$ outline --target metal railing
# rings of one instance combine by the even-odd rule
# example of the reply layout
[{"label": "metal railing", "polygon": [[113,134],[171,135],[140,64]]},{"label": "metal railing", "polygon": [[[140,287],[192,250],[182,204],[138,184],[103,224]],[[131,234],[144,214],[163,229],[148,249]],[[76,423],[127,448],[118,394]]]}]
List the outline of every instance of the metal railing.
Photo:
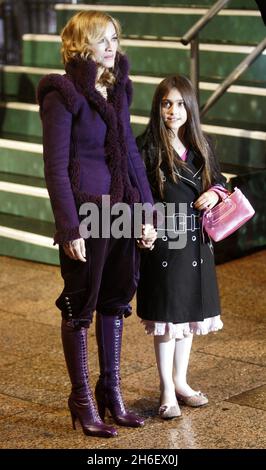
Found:
[{"label": "metal railing", "polygon": [[[182,44],[186,45],[190,43],[190,78],[195,90],[199,103],[199,32],[232,0],[218,0],[187,32],[180,40]],[[201,115],[203,116],[217,101],[225,92],[247,69],[257,58],[263,51],[266,47],[266,39],[264,39],[246,57],[228,76],[217,88],[212,94],[207,101],[201,108]]]},{"label": "metal railing", "polygon": [[266,38],[261,41],[258,45],[228,76],[217,88],[212,94],[204,105],[201,109],[201,116],[203,116],[217,101],[235,81],[239,78],[256,59],[263,51],[266,47]]},{"label": "metal railing", "polygon": [[[56,14],[54,6],[59,0],[0,0],[0,63],[11,64],[17,64],[21,63],[22,36],[24,33],[53,34],[56,32]],[[199,33],[231,0],[218,0],[187,32],[180,40],[182,44],[186,45],[190,43],[190,77],[199,101]],[[266,39],[264,39],[228,76],[218,87],[200,110],[203,116],[225,92],[243,73],[256,59],[263,51],[266,46]],[[77,3],[77,0],[60,0],[61,3]]]},{"label": "metal railing", "polygon": [[210,20],[218,14],[231,0],[219,0],[194,24],[180,40],[182,44],[186,45],[190,43],[190,75],[191,81],[194,87],[197,96],[199,99],[199,32],[208,24]]}]

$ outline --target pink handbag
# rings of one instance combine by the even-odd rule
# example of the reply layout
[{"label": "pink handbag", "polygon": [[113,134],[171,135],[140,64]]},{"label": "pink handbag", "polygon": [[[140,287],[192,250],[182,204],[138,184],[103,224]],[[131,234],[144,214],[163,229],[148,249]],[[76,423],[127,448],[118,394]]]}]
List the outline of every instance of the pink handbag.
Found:
[{"label": "pink handbag", "polygon": [[204,212],[202,220],[202,227],[212,239],[217,242],[224,239],[241,227],[245,223],[255,214],[255,210],[241,191],[241,190],[235,187],[233,192],[229,193],[226,189],[221,186],[215,186],[210,189],[214,191],[222,198],[222,201],[212,208]]}]

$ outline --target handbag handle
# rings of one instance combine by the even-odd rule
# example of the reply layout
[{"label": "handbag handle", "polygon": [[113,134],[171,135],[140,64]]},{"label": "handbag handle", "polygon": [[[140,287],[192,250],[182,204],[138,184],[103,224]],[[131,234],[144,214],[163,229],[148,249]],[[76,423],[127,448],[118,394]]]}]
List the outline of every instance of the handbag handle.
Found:
[{"label": "handbag handle", "polygon": [[[221,185],[216,184],[208,189],[217,193],[221,200],[224,200],[229,197],[231,193],[225,188]],[[212,209],[208,209],[203,211],[201,223],[201,232],[203,241],[205,244],[205,238],[204,225],[208,212]]]},{"label": "handbag handle", "polygon": [[215,185],[208,189],[213,191],[223,200],[230,196],[231,193],[225,188],[223,186],[219,185]]}]

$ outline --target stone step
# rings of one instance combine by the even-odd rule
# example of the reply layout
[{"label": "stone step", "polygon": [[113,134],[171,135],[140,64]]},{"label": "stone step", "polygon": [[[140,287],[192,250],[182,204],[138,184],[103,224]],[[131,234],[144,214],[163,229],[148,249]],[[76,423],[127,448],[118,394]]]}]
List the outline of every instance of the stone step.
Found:
[{"label": "stone step", "polygon": [[[225,125],[237,127],[244,126],[249,129],[266,131],[266,124],[265,120],[266,110],[266,89],[261,87],[255,87],[239,85],[232,85],[229,89],[208,112],[203,120],[205,122],[222,120]],[[149,116],[151,107],[152,99],[155,89],[163,77],[132,76],[134,87],[134,96],[130,111],[134,114]],[[200,102],[202,106],[215,90],[219,84],[214,82],[205,82],[201,81],[199,85],[200,91]]]},{"label": "stone step", "polygon": [[[133,75],[154,76],[163,76],[173,73],[178,73],[189,75],[190,67],[190,50],[188,46],[184,46],[178,42],[174,41],[164,41],[124,39],[121,42],[122,49],[126,52],[129,58],[131,66],[131,72]],[[215,44],[200,44],[200,72],[201,80],[207,81],[220,80],[226,77],[254,48],[251,46],[243,46]],[[64,68],[60,62],[60,47],[61,41],[59,36],[55,35],[43,35],[27,34],[23,36],[23,65],[27,66],[57,68]],[[265,84],[266,52],[265,50],[241,77],[240,79],[253,86]]]},{"label": "stone step", "polygon": [[[265,169],[265,164],[266,132],[260,131],[253,131],[248,129],[233,127],[229,127],[227,122],[225,125],[217,125],[213,123],[206,123],[202,125],[202,130],[211,136],[216,149],[220,162],[229,163],[236,165],[243,166],[252,167],[260,169]],[[139,135],[144,131],[149,119],[148,117],[132,115],[131,120],[132,125],[135,135]]]},{"label": "stone step", "polygon": [[[266,114],[266,89],[262,87],[254,87],[242,85],[232,85],[229,90],[214,106],[207,114],[208,119],[223,119],[228,121],[229,125],[232,120],[241,125],[241,123],[249,123],[252,129],[262,130],[266,130],[265,116]],[[22,101],[34,103],[36,99],[36,88],[41,77],[46,74],[51,73],[65,73],[60,69],[49,69],[29,67],[13,66],[1,66],[0,71],[2,74],[2,93],[6,100]],[[138,114],[149,115],[153,94],[157,85],[164,77],[139,76],[131,75],[134,86],[134,96],[131,111],[134,114]],[[208,98],[218,85],[218,82],[200,82],[200,100],[201,104],[205,103]],[[20,86],[24,82],[24,87]]]},{"label": "stone step", "polygon": [[7,101],[23,101],[21,102],[36,104],[36,89],[40,80],[44,75],[52,73],[58,73],[62,74],[65,73],[63,69],[59,69],[31,67],[26,67],[18,65],[0,65],[0,74],[1,80],[0,99]]},{"label": "stone step", "polygon": [[[257,249],[265,245],[265,198],[263,198],[263,191],[266,181],[266,170],[259,170],[248,168],[240,167],[230,164],[222,164],[223,173],[229,178],[229,186],[232,191],[235,186],[240,188],[249,199],[256,211],[255,216],[239,230],[225,240],[215,245],[215,256],[216,262],[224,262],[225,258],[223,253],[228,253],[228,259],[237,256],[243,255],[246,251]],[[37,220],[32,218],[0,213],[0,255],[4,255],[41,262],[53,264],[58,264],[58,248],[53,245],[54,223]]]},{"label": "stone step", "polygon": [[[166,7],[169,6],[177,6],[175,5],[187,7],[189,6],[194,7],[210,7],[214,4],[214,0],[177,0],[165,0],[130,0],[128,3],[131,5],[146,5]],[[237,8],[246,9],[257,9],[257,6],[254,0],[231,0],[228,4],[226,8],[233,9]],[[94,8],[96,4],[114,5],[123,5],[126,3],[122,0],[105,0],[104,2],[101,0],[96,0],[92,1],[88,0],[77,0],[76,3],[81,4],[92,4]]]},{"label": "stone step", "polygon": [[44,174],[43,165],[43,159],[42,157],[43,153],[42,144],[30,143],[17,140],[5,139],[0,138],[0,172],[9,173],[28,176],[32,177],[43,178]]},{"label": "stone step", "polygon": [[54,219],[51,208],[48,192],[46,188],[44,179],[25,176],[9,173],[0,173],[0,187],[1,209],[1,213],[10,214],[27,218],[33,218],[36,220],[40,220],[48,222],[53,222]]},{"label": "stone step", "polygon": [[19,136],[26,136],[30,138],[30,139],[37,138],[41,139],[42,134],[41,123],[39,115],[39,107],[37,104],[33,104],[18,102],[0,102],[0,117],[1,127],[0,131],[1,133],[0,137],[6,137],[15,139]]},{"label": "stone step", "polygon": [[24,259],[40,262],[58,265],[59,264],[58,247],[53,245],[54,224],[24,217],[0,213],[0,255],[4,255]]},{"label": "stone step", "polygon": [[[176,39],[182,37],[208,10],[208,8],[178,7],[169,7],[118,5],[66,4],[56,4],[55,8],[57,16],[57,30],[59,34],[69,18],[79,11],[95,10],[108,12],[120,21],[122,26],[123,36],[129,38],[170,39]],[[255,45],[263,39],[265,35],[265,27],[258,10],[222,9],[217,16],[212,19],[200,33],[200,39],[204,42],[216,42],[240,44],[251,44]]]},{"label": "stone step", "polygon": [[[208,133],[215,136],[215,140],[217,140],[217,154],[220,156],[220,160],[226,162],[231,161],[232,163],[239,164],[261,168],[265,168],[265,150],[266,132],[257,130],[251,130],[248,124],[244,123],[241,127],[234,126],[234,121],[229,123],[224,120],[217,121],[208,118],[203,125],[203,129]],[[18,140],[19,134],[23,138],[28,135],[31,139],[35,138],[40,140],[42,133],[38,110],[38,106],[26,103],[7,102],[9,103],[0,103],[0,122],[2,122],[2,133],[0,137],[5,138],[7,133],[8,138]],[[131,119],[133,131],[136,136],[142,132],[148,122],[148,117],[141,115],[131,114]]]}]

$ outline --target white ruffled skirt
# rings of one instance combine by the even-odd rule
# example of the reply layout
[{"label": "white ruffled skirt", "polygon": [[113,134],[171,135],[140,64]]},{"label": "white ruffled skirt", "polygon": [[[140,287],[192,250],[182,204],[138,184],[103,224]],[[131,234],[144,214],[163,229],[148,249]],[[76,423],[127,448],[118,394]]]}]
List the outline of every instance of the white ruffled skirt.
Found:
[{"label": "white ruffled skirt", "polygon": [[219,315],[213,317],[207,318],[202,321],[186,323],[182,323],[160,322],[156,322],[148,320],[140,320],[144,324],[146,333],[150,335],[164,335],[168,334],[170,339],[182,339],[187,336],[191,334],[201,335],[205,335],[211,332],[215,332],[223,328],[223,323]]}]

